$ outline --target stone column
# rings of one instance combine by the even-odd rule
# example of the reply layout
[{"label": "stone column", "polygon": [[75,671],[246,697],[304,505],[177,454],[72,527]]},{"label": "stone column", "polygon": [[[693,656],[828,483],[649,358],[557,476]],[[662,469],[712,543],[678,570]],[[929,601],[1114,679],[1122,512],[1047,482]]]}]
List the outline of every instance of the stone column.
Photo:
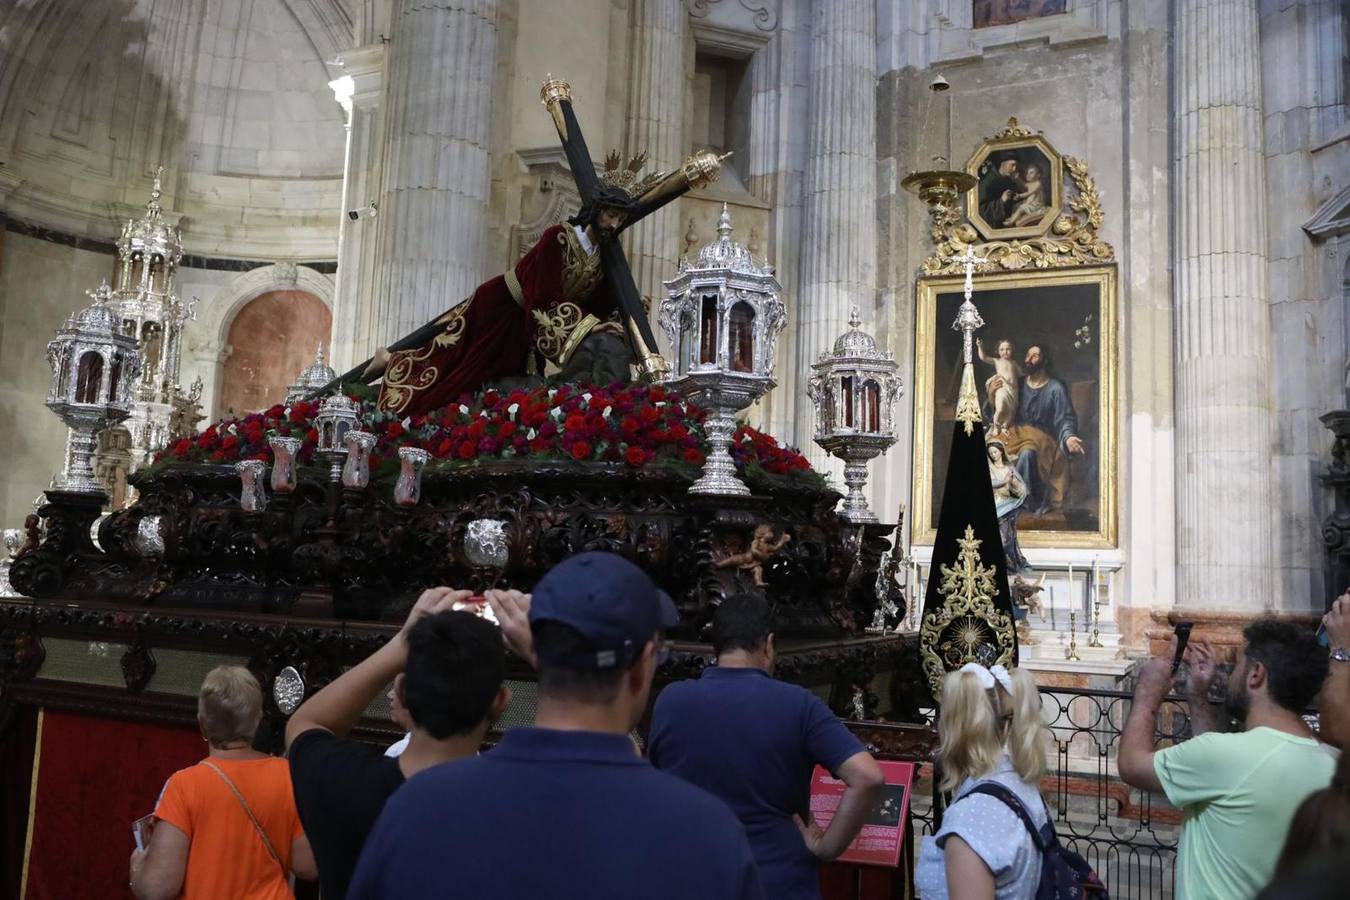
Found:
[{"label": "stone column", "polygon": [[388,48],[385,96],[385,157],[377,220],[379,253],[372,305],[372,330],[384,345],[426,323],[472,292],[485,276],[490,176],[489,164],[492,90],[496,72],[497,17],[500,0],[469,0],[449,5],[402,0],[393,17],[394,39]]},{"label": "stone column", "polygon": [[[874,0],[813,0],[811,7],[810,102],[805,122],[807,150],[800,258],[800,280],[796,299],[797,357],[793,377],[805,378],[810,366],[847,329],[852,306],[859,308],[864,330],[875,332],[876,256],[876,156],[875,93],[877,85]],[[794,440],[819,466],[827,457],[811,442],[815,413],[806,392],[797,392]]]},{"label": "stone column", "polygon": [[1260,26],[1269,241],[1268,248],[1272,345],[1276,364],[1271,373],[1275,438],[1272,483],[1277,560],[1275,604],[1290,610],[1320,609],[1346,586],[1334,580],[1326,582],[1323,549],[1317,535],[1324,516],[1331,512],[1333,497],[1310,476],[1324,467],[1328,436],[1318,417],[1344,405],[1345,336],[1341,322],[1343,305],[1341,265],[1330,262],[1335,253],[1301,228],[1346,181],[1350,157],[1342,153],[1337,167],[1335,141],[1346,120],[1346,86],[1344,77],[1345,23],[1350,7],[1336,0],[1303,0],[1297,3],[1262,4]]},{"label": "stone column", "polygon": [[[633,7],[633,44],[626,132],[626,154],[648,153],[648,169],[672,170],[682,162],[688,149],[684,136],[685,102],[687,82],[685,68],[687,13],[683,4],[672,0],[635,0]],[[657,309],[664,294],[663,280],[673,277],[680,248],[678,203],[674,202],[625,231],[624,246],[640,294],[652,298],[652,310]],[[590,143],[591,154],[601,161],[607,150]]]},{"label": "stone column", "polygon": [[[378,208],[379,158],[383,142],[381,133],[385,44],[373,44],[345,51],[341,58],[343,76],[330,84],[347,117],[342,200],[339,216],[338,264],[333,291],[333,323],[329,360],[340,373],[370,356],[380,342],[372,328],[372,297],[379,222],[365,212],[374,201]],[[362,210],[361,217],[353,221],[347,214],[349,210]]]},{"label": "stone column", "polygon": [[1176,112],[1174,295],[1176,312],[1177,604],[1202,611],[1230,610],[1257,611],[1273,601],[1271,339],[1267,263],[1267,207],[1263,145],[1262,92],[1256,0],[1213,0],[1178,5],[1175,36]]}]

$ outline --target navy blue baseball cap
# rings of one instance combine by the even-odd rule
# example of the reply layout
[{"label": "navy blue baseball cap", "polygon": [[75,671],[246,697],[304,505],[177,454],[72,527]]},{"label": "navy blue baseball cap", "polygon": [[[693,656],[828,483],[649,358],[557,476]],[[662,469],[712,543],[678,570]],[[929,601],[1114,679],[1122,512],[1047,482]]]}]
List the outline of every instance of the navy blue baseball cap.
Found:
[{"label": "navy blue baseball cap", "polygon": [[659,630],[671,627],[678,622],[678,613],[672,599],[637,565],[615,554],[603,552],[585,552],[568,558],[548,572],[533,588],[529,617],[530,625],[542,621],[554,621],[567,625],[585,637],[595,648],[595,652],[563,659],[552,659],[541,653],[541,662],[572,669],[597,669],[628,668]]}]

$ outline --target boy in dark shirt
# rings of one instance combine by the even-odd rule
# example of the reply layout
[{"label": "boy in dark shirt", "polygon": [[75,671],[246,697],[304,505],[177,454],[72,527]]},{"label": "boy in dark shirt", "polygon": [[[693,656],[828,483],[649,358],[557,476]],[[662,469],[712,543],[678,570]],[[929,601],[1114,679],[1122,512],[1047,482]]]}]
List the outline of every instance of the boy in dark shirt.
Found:
[{"label": "boy in dark shirt", "polygon": [[[475,755],[490,726],[510,702],[510,690],[502,685],[506,663],[502,633],[489,622],[467,612],[451,612],[454,603],[469,599],[471,592],[437,588],[422,593],[400,632],[382,648],[314,695],[292,715],[285,733],[297,808],[316,857],[323,897],[339,900],[345,896],[362,847],[388,797],[413,775],[437,764]],[[345,737],[389,680],[412,720],[409,747],[397,758],[385,757],[380,748]]]}]

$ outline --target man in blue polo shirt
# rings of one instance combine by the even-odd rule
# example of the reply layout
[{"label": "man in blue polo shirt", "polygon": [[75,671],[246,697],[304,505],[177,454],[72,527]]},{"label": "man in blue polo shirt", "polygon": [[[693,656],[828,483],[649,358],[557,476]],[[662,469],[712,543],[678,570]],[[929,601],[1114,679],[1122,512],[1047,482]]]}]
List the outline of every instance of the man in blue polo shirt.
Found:
[{"label": "man in blue polo shirt", "polygon": [[[671,684],[658,695],[652,721],[648,756],[657,768],[671,772],[726,801],[742,822],[753,849],[766,897],[819,900],[818,861],[832,861],[850,845],[876,801],[884,780],[880,766],[823,702],[811,691],[773,679],[775,640],[770,606],[763,596],[739,595],[725,599],[714,617],[712,639],[718,662],[698,679]],[[824,831],[809,821],[809,783],[814,765],[821,764],[847,785],[834,819]]]},{"label": "man in blue polo shirt", "polygon": [[348,894],[349,900],[453,896],[469,898],[670,898],[763,898],[753,856],[740,824],[722,802],[675,777],[657,771],[637,755],[628,735],[645,711],[658,658],[659,632],[677,621],[674,605],[643,571],[618,555],[584,552],[557,565],[535,587],[528,616],[539,670],[536,726],[509,729],[496,749],[473,759],[442,765],[418,774],[390,797],[364,849]]}]

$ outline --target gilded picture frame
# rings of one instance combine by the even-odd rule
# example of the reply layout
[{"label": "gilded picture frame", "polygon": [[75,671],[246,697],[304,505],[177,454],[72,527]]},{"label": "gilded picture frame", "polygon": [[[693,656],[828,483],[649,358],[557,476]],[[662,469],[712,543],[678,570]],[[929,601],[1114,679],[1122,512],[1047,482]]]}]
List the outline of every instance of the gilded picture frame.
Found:
[{"label": "gilded picture frame", "polygon": [[966,218],[986,240],[1007,240],[1042,236],[1049,231],[1064,208],[1063,159],[1042,135],[1028,133],[1025,129],[1009,128],[982,143],[967,163],[966,171],[977,178],[977,186],[966,194]]},{"label": "gilded picture frame", "polygon": [[[1018,534],[1022,547],[1106,548],[1118,545],[1117,269],[1114,265],[985,274],[976,277],[974,301],[986,323],[977,333],[989,363],[976,354],[975,371],[987,440],[998,440],[1025,475],[1030,488],[1024,510],[1018,514]],[[951,326],[963,293],[962,275],[923,277],[916,282],[914,421],[913,543],[931,545],[935,537],[962,367],[960,335]],[[1011,401],[997,391],[995,362],[1003,340],[1011,343],[1008,355],[1017,366],[1018,390]]]}]

